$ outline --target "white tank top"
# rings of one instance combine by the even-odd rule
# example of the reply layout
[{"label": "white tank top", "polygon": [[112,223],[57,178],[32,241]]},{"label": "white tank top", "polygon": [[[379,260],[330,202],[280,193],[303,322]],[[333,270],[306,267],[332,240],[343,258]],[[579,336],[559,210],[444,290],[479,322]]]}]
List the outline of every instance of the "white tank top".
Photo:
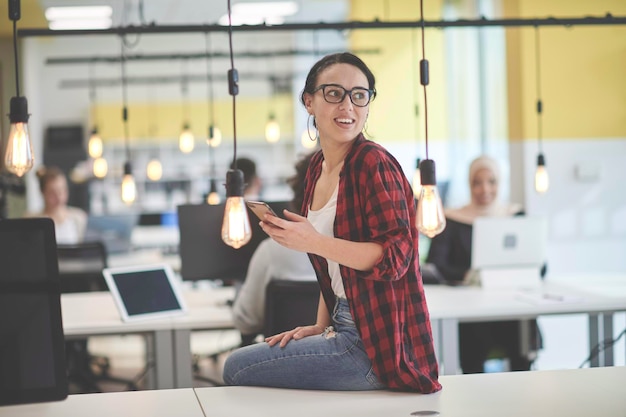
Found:
[{"label": "white tank top", "polygon": [[[331,197],[324,207],[319,210],[309,210],[307,218],[316,230],[323,235],[334,237],[334,232],[333,228],[336,215],[336,211],[338,191],[338,184]],[[345,292],[339,266],[339,264],[333,261],[327,260],[328,266],[328,272],[331,279],[331,285],[334,292],[337,297],[346,298]]]}]

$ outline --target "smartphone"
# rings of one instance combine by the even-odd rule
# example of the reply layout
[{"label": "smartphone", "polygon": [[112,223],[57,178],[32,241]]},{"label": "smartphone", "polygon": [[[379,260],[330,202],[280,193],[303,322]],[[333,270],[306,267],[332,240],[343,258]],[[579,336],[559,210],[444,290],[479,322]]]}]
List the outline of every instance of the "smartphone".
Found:
[{"label": "smartphone", "polygon": [[267,203],[259,201],[247,201],[246,204],[255,214],[260,220],[263,220],[266,213],[273,215],[278,217],[274,211]]}]

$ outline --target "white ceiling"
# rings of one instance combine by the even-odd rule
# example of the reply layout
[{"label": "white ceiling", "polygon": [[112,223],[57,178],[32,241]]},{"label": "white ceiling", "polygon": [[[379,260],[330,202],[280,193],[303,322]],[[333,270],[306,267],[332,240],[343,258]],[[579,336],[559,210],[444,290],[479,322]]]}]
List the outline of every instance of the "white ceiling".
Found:
[{"label": "white ceiling", "polygon": [[[173,25],[181,25],[216,24],[219,18],[227,13],[227,0],[39,0],[44,11],[47,7],[60,6],[111,5],[113,12],[113,26],[149,24],[151,23]],[[298,4],[299,10],[297,14],[287,19],[287,23],[306,22],[317,22],[321,21],[330,22],[344,21],[346,17],[346,0],[293,0]],[[231,0],[231,7],[238,3],[250,2],[254,3],[281,0]],[[143,7],[143,20],[140,11]]]}]

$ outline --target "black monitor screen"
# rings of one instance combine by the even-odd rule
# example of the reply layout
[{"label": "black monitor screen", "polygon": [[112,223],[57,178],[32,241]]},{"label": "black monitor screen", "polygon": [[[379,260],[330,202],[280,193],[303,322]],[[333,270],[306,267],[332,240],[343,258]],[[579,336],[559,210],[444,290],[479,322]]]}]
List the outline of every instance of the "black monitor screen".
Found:
[{"label": "black monitor screen", "polygon": [[[183,280],[203,280],[244,281],[250,259],[260,242],[269,236],[260,228],[258,218],[248,209],[252,233],[251,241],[240,249],[235,249],[225,244],[221,238],[221,229],[224,213],[225,204],[213,205],[200,204],[196,205],[184,205],[178,206],[178,219],[180,234],[181,273]],[[283,209],[288,207],[288,202],[268,202],[275,212],[281,214]]]},{"label": "black monitor screen", "polygon": [[60,303],[60,290],[53,220],[41,219],[22,219],[0,220],[0,405],[60,400],[67,396],[67,381],[65,373],[64,342]]}]

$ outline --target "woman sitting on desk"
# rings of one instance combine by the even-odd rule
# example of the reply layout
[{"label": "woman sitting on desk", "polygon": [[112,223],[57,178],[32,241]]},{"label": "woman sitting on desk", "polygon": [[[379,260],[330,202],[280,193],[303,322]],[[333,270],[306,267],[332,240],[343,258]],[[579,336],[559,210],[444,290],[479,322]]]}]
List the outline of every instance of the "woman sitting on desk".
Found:
[{"label": "woman sitting on desk", "polygon": [[[523,214],[520,206],[515,204],[503,204],[498,202],[497,197],[500,178],[498,163],[493,159],[486,156],[477,157],[469,166],[469,183],[472,202],[460,208],[446,211],[447,225],[442,233],[433,238],[426,261],[442,281],[451,285],[466,284],[471,282],[475,271],[471,270],[471,260],[472,224],[477,217],[510,216]],[[484,371],[484,363],[495,349],[502,350],[509,361],[510,370],[529,370],[532,361],[522,352],[520,344],[520,321],[499,321],[497,322],[465,323],[459,324],[459,338],[461,367],[464,373],[479,373]],[[537,349],[538,332],[532,331],[531,350]],[[537,329],[534,320],[531,329]]]}]

